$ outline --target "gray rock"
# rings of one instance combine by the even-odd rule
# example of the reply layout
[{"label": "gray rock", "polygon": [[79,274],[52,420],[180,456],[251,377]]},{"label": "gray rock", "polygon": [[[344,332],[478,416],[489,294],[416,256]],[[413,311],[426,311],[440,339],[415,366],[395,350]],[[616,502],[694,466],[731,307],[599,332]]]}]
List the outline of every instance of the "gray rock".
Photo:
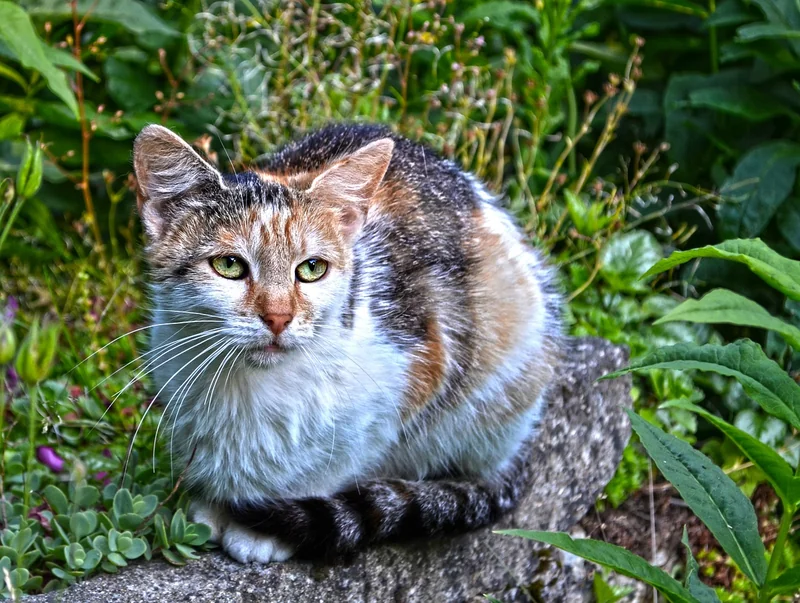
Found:
[{"label": "gray rock", "polygon": [[515,511],[493,527],[458,536],[411,545],[375,547],[342,564],[331,566],[295,562],[241,566],[217,551],[180,569],[159,561],[135,564],[116,575],[100,575],[60,593],[28,598],[32,602],[99,603],[177,602],[342,601],[386,602],[425,601],[449,602],[482,600],[485,593],[504,601],[586,601],[591,588],[582,561],[526,540],[493,534],[492,529],[513,527],[537,530],[568,530],[584,515],[614,473],[631,430],[623,408],[630,406],[630,378],[596,382],[598,377],[626,365],[627,351],[594,337],[569,340],[568,360],[561,370],[558,386],[553,388],[532,457],[535,468],[529,492]]}]

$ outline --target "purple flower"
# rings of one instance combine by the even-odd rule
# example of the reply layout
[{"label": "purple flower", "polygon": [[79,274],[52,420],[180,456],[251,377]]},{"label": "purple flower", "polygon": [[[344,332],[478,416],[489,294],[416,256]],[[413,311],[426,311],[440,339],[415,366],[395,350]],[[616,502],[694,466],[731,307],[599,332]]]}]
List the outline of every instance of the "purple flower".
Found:
[{"label": "purple flower", "polygon": [[19,378],[17,373],[14,367],[9,366],[7,370],[6,377],[7,377],[6,382],[8,390],[12,392],[15,390],[19,382]]},{"label": "purple flower", "polygon": [[3,320],[9,324],[12,324],[14,320],[19,307],[18,302],[14,296],[10,296],[7,300],[5,309],[3,313]]},{"label": "purple flower", "polygon": [[106,471],[102,471],[95,474],[94,477],[97,481],[101,481],[105,480],[108,476],[108,472]]},{"label": "purple flower", "polygon": [[105,448],[102,452],[103,456],[107,457],[108,458],[112,458],[112,453],[109,448]]},{"label": "purple flower", "polygon": [[55,472],[60,472],[64,467],[65,462],[51,447],[45,446],[41,446],[37,448],[37,459],[42,463]]}]

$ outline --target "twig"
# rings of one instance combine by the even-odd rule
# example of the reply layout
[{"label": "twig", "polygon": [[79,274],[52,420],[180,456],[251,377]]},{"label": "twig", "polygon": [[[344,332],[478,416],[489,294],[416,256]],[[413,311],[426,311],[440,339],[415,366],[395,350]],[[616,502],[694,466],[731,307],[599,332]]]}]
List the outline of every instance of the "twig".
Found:
[{"label": "twig", "polygon": [[[104,258],[103,245],[90,188],[89,175],[89,144],[91,137],[91,128],[87,125],[83,81],[83,76],[80,71],[76,71],[76,92],[78,104],[82,143],[82,172],[80,186],[93,235],[100,255]],[[100,0],[96,0],[80,21],[78,17],[78,0],[71,0],[74,35],[72,53],[76,60],[81,61],[81,35],[89,15],[96,6]]]}]

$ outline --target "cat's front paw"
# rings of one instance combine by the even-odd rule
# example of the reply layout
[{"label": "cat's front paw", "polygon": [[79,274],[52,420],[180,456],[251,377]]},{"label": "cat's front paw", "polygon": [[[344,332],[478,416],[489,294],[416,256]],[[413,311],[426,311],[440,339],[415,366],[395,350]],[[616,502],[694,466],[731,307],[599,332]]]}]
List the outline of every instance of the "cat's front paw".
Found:
[{"label": "cat's front paw", "polygon": [[191,502],[189,509],[189,518],[191,522],[204,524],[210,527],[212,532],[209,541],[215,543],[220,543],[222,539],[222,535],[229,522],[227,515],[217,506],[197,500]]},{"label": "cat's front paw", "polygon": [[251,562],[266,563],[274,561],[284,561],[290,558],[294,552],[291,547],[275,538],[260,534],[254,531],[234,523],[230,523],[225,530],[222,539],[222,545],[225,551],[233,558],[241,563],[247,563]]}]

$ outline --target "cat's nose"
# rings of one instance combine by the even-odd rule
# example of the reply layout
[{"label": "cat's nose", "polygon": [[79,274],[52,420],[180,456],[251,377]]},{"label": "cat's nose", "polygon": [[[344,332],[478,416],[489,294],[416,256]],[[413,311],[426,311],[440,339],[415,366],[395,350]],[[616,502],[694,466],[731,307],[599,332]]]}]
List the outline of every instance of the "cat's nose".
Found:
[{"label": "cat's nose", "polygon": [[289,314],[266,314],[261,316],[261,318],[276,337],[281,334],[291,322],[293,315]]}]

